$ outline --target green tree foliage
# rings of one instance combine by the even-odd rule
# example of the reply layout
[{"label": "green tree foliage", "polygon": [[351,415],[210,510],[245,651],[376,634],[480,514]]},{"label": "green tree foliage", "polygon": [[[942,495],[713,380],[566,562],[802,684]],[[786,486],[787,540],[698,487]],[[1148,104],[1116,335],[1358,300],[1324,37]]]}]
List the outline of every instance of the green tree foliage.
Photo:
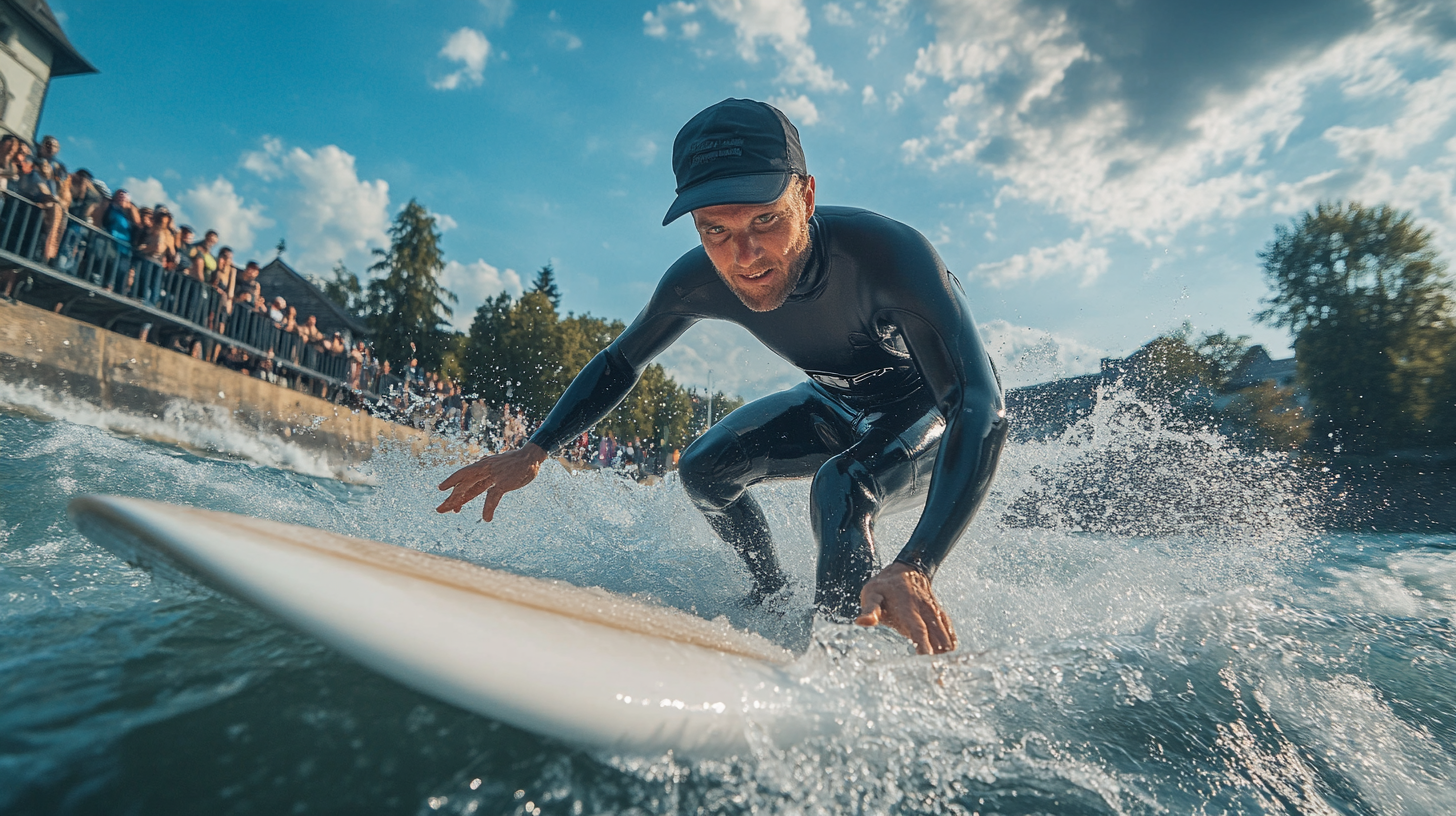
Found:
[{"label": "green tree foliage", "polygon": [[341,260],[334,265],[331,278],[312,280],[327,298],[351,315],[359,316],[363,314],[366,306],[363,288],[356,274],[349,270]]},{"label": "green tree foliage", "polygon": [[541,293],[546,295],[555,309],[560,309],[561,294],[555,280],[554,266],[548,263],[539,270],[533,284],[532,291]]},{"label": "green tree foliage", "polygon": [[1220,429],[1224,434],[1247,447],[1257,449],[1290,450],[1301,448],[1308,440],[1311,422],[1301,407],[1293,403],[1289,395],[1269,381],[1238,391],[1220,414]]},{"label": "green tree foliage", "polygon": [[1276,227],[1275,239],[1259,254],[1273,291],[1259,320],[1290,329],[1294,337],[1301,379],[1306,382],[1315,416],[1317,439],[1333,434],[1355,450],[1378,450],[1431,443],[1432,422],[1445,406],[1440,405],[1451,349],[1450,286],[1446,270],[1431,247],[1430,232],[1415,225],[1410,214],[1384,206],[1324,204],[1294,220],[1292,227]]},{"label": "green tree foliage", "polygon": [[1289,391],[1282,391],[1270,382],[1231,392],[1230,381],[1250,351],[1247,336],[1233,336],[1223,331],[1205,334],[1195,342],[1189,325],[1154,339],[1126,360],[1124,380],[1141,398],[1165,409],[1165,420],[1198,427],[1217,427],[1222,434],[1249,448],[1286,450],[1303,446],[1309,435],[1310,421]]},{"label": "green tree foliage", "polygon": [[[514,301],[506,292],[486,301],[477,311],[460,354],[466,393],[471,393],[493,405],[521,407],[531,419],[542,420],[579,371],[626,328],[624,323],[583,315],[559,316],[547,291],[532,290]],[[620,440],[654,440],[671,447],[683,447],[702,430],[693,426],[694,405],[690,394],[667,375],[661,365],[650,365],[626,399],[596,427],[599,433],[612,433]]]},{"label": "green tree foliage", "polygon": [[453,313],[448,304],[457,302],[456,296],[441,285],[439,279],[445,265],[435,218],[413,198],[397,216],[390,229],[391,245],[388,250],[375,249],[374,254],[380,259],[369,269],[378,276],[369,282],[367,298],[367,322],[372,331],[377,355],[401,368],[416,356],[427,370],[438,370],[452,346],[446,321]]},{"label": "green tree foliage", "polygon": [[1224,391],[1228,386],[1230,378],[1244,360],[1250,349],[1249,343],[1250,339],[1247,335],[1233,336],[1222,330],[1206,334],[1196,344],[1195,349],[1205,362],[1207,367],[1203,376],[1207,384],[1216,391]]}]

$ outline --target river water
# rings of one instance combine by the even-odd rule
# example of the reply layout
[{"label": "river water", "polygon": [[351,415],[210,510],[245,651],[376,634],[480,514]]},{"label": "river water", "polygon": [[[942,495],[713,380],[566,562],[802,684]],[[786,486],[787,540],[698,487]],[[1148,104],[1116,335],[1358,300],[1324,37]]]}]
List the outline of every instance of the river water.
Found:
[{"label": "river water", "polygon": [[[367,486],[312,475],[307,454],[207,425],[184,410],[142,422],[12,388],[0,413],[0,814],[550,813],[1431,814],[1456,812],[1456,537],[1326,534],[1303,520],[1332,491],[1291,478],[1281,461],[1242,455],[1212,435],[1174,432],[1131,399],[1112,398],[1061,440],[1010,445],[991,499],[936,580],[959,631],[958,653],[918,659],[894,635],[819,622],[795,672],[835,704],[841,732],[784,748],[760,740],[752,754],[724,762],[606,755],[553,741],[451,707],[386,680],[248,607],[197,587],[151,579],[78,535],[64,513],[70,498],[93,491],[165,500],[327,528],[515,570],[633,593],[752,628],[772,628],[738,606],[748,577],[688,504],[675,480],[645,487],[606,473],[573,475],[551,465],[530,492],[508,496],[494,525],[431,512],[448,466],[385,452],[367,467]],[[761,491],[801,607],[811,598],[813,566],[804,484],[780,484]],[[882,540],[903,542],[914,514],[883,521]],[[165,424],[187,447],[147,441]]]}]

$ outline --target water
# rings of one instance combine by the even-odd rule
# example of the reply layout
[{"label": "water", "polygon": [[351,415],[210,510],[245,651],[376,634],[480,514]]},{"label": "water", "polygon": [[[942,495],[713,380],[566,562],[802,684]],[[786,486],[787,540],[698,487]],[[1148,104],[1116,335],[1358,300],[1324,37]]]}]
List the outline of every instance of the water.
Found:
[{"label": "water", "polygon": [[[793,669],[833,707],[843,732],[784,749],[757,738],[753,754],[721,762],[595,754],[469,714],[385,680],[247,607],[196,587],[153,580],[78,536],[64,515],[72,496],[96,491],[180,502],[333,529],[543,576],[608,587],[753,627],[764,624],[738,607],[748,576],[709,532],[674,482],[643,487],[603,473],[575,477],[551,466],[529,493],[508,496],[494,525],[432,513],[447,465],[385,454],[370,466],[366,487],[275,468],[307,458],[200,427],[188,449],[146,441],[146,428],[85,408],[11,392],[28,409],[0,413],[0,813],[512,813],[1434,814],[1456,812],[1456,636],[1456,537],[1322,534],[1304,520],[1320,493],[1292,478],[1280,461],[1242,456],[1212,436],[1170,430],[1135,401],[1114,397],[1063,440],[1010,446],[992,499],[936,580],[963,644],[954,655],[917,659],[889,633],[818,624],[814,644]],[[790,483],[763,492],[800,604],[813,594],[805,486]],[[886,541],[904,541],[914,514],[883,523]]]}]

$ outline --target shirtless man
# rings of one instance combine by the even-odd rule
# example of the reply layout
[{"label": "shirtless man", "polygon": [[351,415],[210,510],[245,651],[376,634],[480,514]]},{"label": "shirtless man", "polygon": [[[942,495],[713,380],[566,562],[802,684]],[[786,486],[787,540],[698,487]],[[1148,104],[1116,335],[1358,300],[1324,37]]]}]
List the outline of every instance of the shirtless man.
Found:
[{"label": "shirtless man", "polygon": [[[504,493],[529,485],[544,460],[606,415],[624,398],[650,361],[700,318],[734,321],[810,377],[807,382],[736,409],[691,445],[679,461],[682,486],[716,533],[738,552],[752,577],[754,599],[781,591],[786,582],[769,536],[767,521],[748,487],[772,479],[813,476],[809,513],[819,547],[816,604],[822,612],[870,626],[885,623],[911,640],[922,655],[955,649],[954,627],[932,590],[932,575],[967,527],[988,491],[1007,431],[1000,388],[960,286],[927,240],[912,228],[871,212],[845,207],[816,208],[814,179],[807,172],[796,129],[780,111],[761,102],[728,99],[698,114],[678,134],[672,155],[678,194],[663,223],[691,212],[701,243],[671,266],[637,320],[580,372],[534,435],[521,447],[463,467],[439,486],[452,492],[437,510],[453,513],[484,492],[483,519],[490,521]],[[873,524],[884,510],[924,499],[924,507],[912,536],[889,565],[880,569]]]}]

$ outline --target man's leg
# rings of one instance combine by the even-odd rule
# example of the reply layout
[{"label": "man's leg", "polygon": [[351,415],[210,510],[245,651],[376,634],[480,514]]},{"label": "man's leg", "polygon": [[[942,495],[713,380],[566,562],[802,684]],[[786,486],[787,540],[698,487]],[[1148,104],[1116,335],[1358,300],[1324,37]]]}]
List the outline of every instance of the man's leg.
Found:
[{"label": "man's leg", "polygon": [[850,414],[807,383],[739,407],[688,447],[680,459],[679,470],[686,492],[716,533],[736,550],[752,574],[754,599],[759,599],[782,588],[786,581],[772,545],[768,524],[756,500],[746,491],[749,486],[768,480],[809,476],[853,440]]},{"label": "man's leg", "polygon": [[819,547],[815,604],[826,614],[852,619],[859,613],[860,590],[881,566],[875,550],[874,523],[885,509],[923,497],[928,486],[945,421],[926,395],[914,395],[882,412],[869,414],[857,428],[861,436],[848,450],[828,460],[816,473],[811,493],[811,521]]}]

